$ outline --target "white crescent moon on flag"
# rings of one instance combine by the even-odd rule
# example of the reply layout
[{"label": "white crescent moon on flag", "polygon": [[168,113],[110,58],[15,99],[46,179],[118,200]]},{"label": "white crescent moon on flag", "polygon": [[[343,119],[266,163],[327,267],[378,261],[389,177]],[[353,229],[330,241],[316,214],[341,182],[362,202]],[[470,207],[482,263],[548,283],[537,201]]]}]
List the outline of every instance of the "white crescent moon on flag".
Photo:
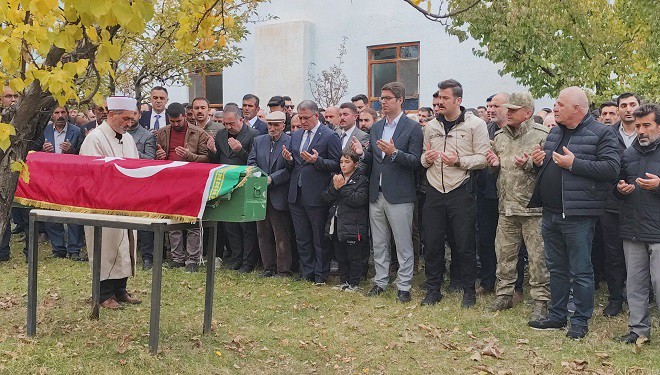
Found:
[{"label": "white crescent moon on flag", "polygon": [[115,164],[115,166],[119,172],[129,177],[136,178],[147,178],[153,176],[163,170],[168,168],[172,168],[182,166],[188,164],[188,162],[174,161],[174,162],[167,164],[155,166],[150,166],[132,169],[127,169]]}]

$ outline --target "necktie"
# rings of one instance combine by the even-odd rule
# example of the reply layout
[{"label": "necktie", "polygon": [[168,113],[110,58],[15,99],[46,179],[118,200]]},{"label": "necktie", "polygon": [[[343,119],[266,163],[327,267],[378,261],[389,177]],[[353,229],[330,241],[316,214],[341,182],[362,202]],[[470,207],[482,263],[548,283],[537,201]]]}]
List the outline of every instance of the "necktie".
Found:
[{"label": "necktie", "polygon": [[159,129],[159,118],[162,116],[158,114],[155,115],[155,116],[154,129],[157,130]]},{"label": "necktie", "polygon": [[309,130],[308,129],[305,133],[306,138],[301,148],[300,152],[307,151],[311,141],[311,131]]},{"label": "necktie", "polygon": [[342,150],[345,146],[344,141],[347,135],[346,132],[342,132],[342,134],[340,138],[340,139],[342,146]]},{"label": "necktie", "polygon": [[[300,150],[300,152],[307,151],[308,147],[309,147],[312,136],[312,134],[310,130],[308,130],[304,133],[307,138],[303,141],[303,144]],[[300,187],[302,187],[302,174],[299,174],[298,183],[296,184]]]}]

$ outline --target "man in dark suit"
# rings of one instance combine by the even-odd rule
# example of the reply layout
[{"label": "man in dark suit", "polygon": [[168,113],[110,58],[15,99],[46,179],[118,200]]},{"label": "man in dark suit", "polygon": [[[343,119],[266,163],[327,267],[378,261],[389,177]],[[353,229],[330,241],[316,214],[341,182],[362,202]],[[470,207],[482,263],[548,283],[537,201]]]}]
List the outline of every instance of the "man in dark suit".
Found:
[{"label": "man in dark suit", "polygon": [[[55,108],[51,117],[52,123],[47,126],[37,144],[41,146],[36,151],[64,154],[78,154],[83,140],[81,133],[78,127],[68,122],[68,108],[63,106]],[[67,224],[67,237],[65,242],[64,226],[60,223],[45,223],[44,227],[52,245],[52,256],[58,258],[65,258],[68,256],[73,260],[85,260],[79,256],[82,247],[84,238],[83,228],[81,225]]]},{"label": "man in dark suit", "polygon": [[259,98],[252,94],[248,94],[243,97],[242,104],[242,113],[245,121],[248,126],[258,131],[259,135],[263,135],[268,133],[268,129],[266,123],[259,119],[257,115],[260,109],[259,104]]},{"label": "man in dark suit", "polygon": [[154,133],[161,128],[169,124],[169,119],[165,112],[168,99],[168,92],[166,88],[159,86],[157,86],[151,89],[149,98],[152,108],[150,111],[142,112],[139,124]]},{"label": "man in dark suit", "polygon": [[81,134],[84,139],[87,134],[98,126],[100,126],[107,118],[107,104],[104,99],[102,106],[100,106],[96,103],[92,104],[92,111],[96,118],[80,126]]},{"label": "man in dark suit", "polygon": [[372,235],[376,275],[374,279],[375,284],[368,295],[375,296],[383,293],[389,282],[390,250],[390,240],[392,233],[395,241],[399,268],[396,282],[398,290],[397,299],[402,302],[409,302],[413,274],[414,258],[412,239],[412,223],[416,193],[415,170],[420,167],[420,158],[422,151],[423,136],[421,126],[403,113],[402,106],[405,96],[405,89],[402,83],[392,82],[383,86],[381,90],[382,110],[385,118],[375,123],[371,129],[369,147],[365,150],[356,137],[352,138],[352,150],[363,157],[363,161],[372,167],[370,182],[370,207],[369,212]]},{"label": "man in dark suit", "polygon": [[[214,143],[210,139],[208,144],[211,155],[211,162],[224,164],[241,165],[247,165],[247,160],[251,150],[254,138],[258,135],[257,131],[244,123],[241,110],[233,106],[227,106],[223,112],[223,121],[224,129],[218,130]],[[254,271],[259,255],[256,226],[255,222],[239,223],[228,223],[224,223],[228,241],[232,254],[227,263],[229,267],[242,273],[248,273]]]},{"label": "man in dark suit", "polygon": [[319,109],[316,103],[307,99],[298,105],[298,116],[301,121],[302,128],[291,135],[291,148],[283,148],[282,153],[288,164],[288,168],[292,171],[288,197],[289,206],[296,231],[296,239],[300,260],[300,274],[304,279],[318,283],[325,283],[329,274],[328,248],[323,246],[328,207],[321,199],[321,193],[328,185],[333,173],[339,172],[339,160],[341,153],[341,143],[336,133],[319,122]]},{"label": "man in dark suit", "polygon": [[257,166],[268,175],[268,190],[266,214],[265,220],[256,222],[259,247],[264,268],[263,277],[278,276],[287,276],[291,274],[292,255],[291,250],[291,221],[287,199],[290,177],[290,172],[287,168],[287,164],[282,154],[283,147],[290,148],[290,136],[284,133],[286,117],[285,113],[280,111],[274,111],[265,116],[269,131],[267,135],[256,136],[247,163],[252,166]]}]

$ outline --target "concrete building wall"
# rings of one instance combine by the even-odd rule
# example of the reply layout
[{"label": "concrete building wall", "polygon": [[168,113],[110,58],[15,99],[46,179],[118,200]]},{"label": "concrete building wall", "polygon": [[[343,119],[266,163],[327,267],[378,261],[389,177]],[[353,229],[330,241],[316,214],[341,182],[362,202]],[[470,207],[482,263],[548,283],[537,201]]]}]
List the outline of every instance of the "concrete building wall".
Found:
[{"label": "concrete building wall", "polygon": [[[419,74],[421,106],[431,106],[431,96],[437,89],[438,81],[453,77],[464,85],[464,106],[471,107],[484,104],[489,95],[502,91],[521,91],[526,89],[520,86],[509,76],[500,76],[497,70],[502,67],[485,59],[473,56],[472,49],[478,47],[474,41],[459,43],[457,39],[445,34],[443,26],[428,20],[401,0],[341,0],[325,1],[303,0],[273,0],[257,8],[260,15],[271,14],[279,18],[265,22],[250,24],[249,29],[251,33],[242,44],[244,60],[226,69],[223,74],[225,102],[239,102],[244,94],[250,92],[256,94],[264,102],[274,95],[290,95],[295,103],[312,98],[307,77],[310,62],[315,64],[313,74],[336,64],[341,38],[347,38],[343,69],[348,79],[348,92],[342,102],[359,93],[367,93],[367,47],[376,45],[420,41],[420,65]],[[553,103],[548,97],[537,101],[537,107],[549,106]]]}]

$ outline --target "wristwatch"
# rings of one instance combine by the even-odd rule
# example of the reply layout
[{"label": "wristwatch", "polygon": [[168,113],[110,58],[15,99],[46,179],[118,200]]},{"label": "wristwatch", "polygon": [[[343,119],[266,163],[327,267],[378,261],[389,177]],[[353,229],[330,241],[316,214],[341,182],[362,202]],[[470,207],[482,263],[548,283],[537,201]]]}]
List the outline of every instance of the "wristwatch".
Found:
[{"label": "wristwatch", "polygon": [[394,161],[398,153],[398,150],[394,149],[396,150],[391,154],[391,160]]},{"label": "wristwatch", "polygon": [[453,166],[459,168],[460,168],[460,157],[457,157],[457,159]]}]

